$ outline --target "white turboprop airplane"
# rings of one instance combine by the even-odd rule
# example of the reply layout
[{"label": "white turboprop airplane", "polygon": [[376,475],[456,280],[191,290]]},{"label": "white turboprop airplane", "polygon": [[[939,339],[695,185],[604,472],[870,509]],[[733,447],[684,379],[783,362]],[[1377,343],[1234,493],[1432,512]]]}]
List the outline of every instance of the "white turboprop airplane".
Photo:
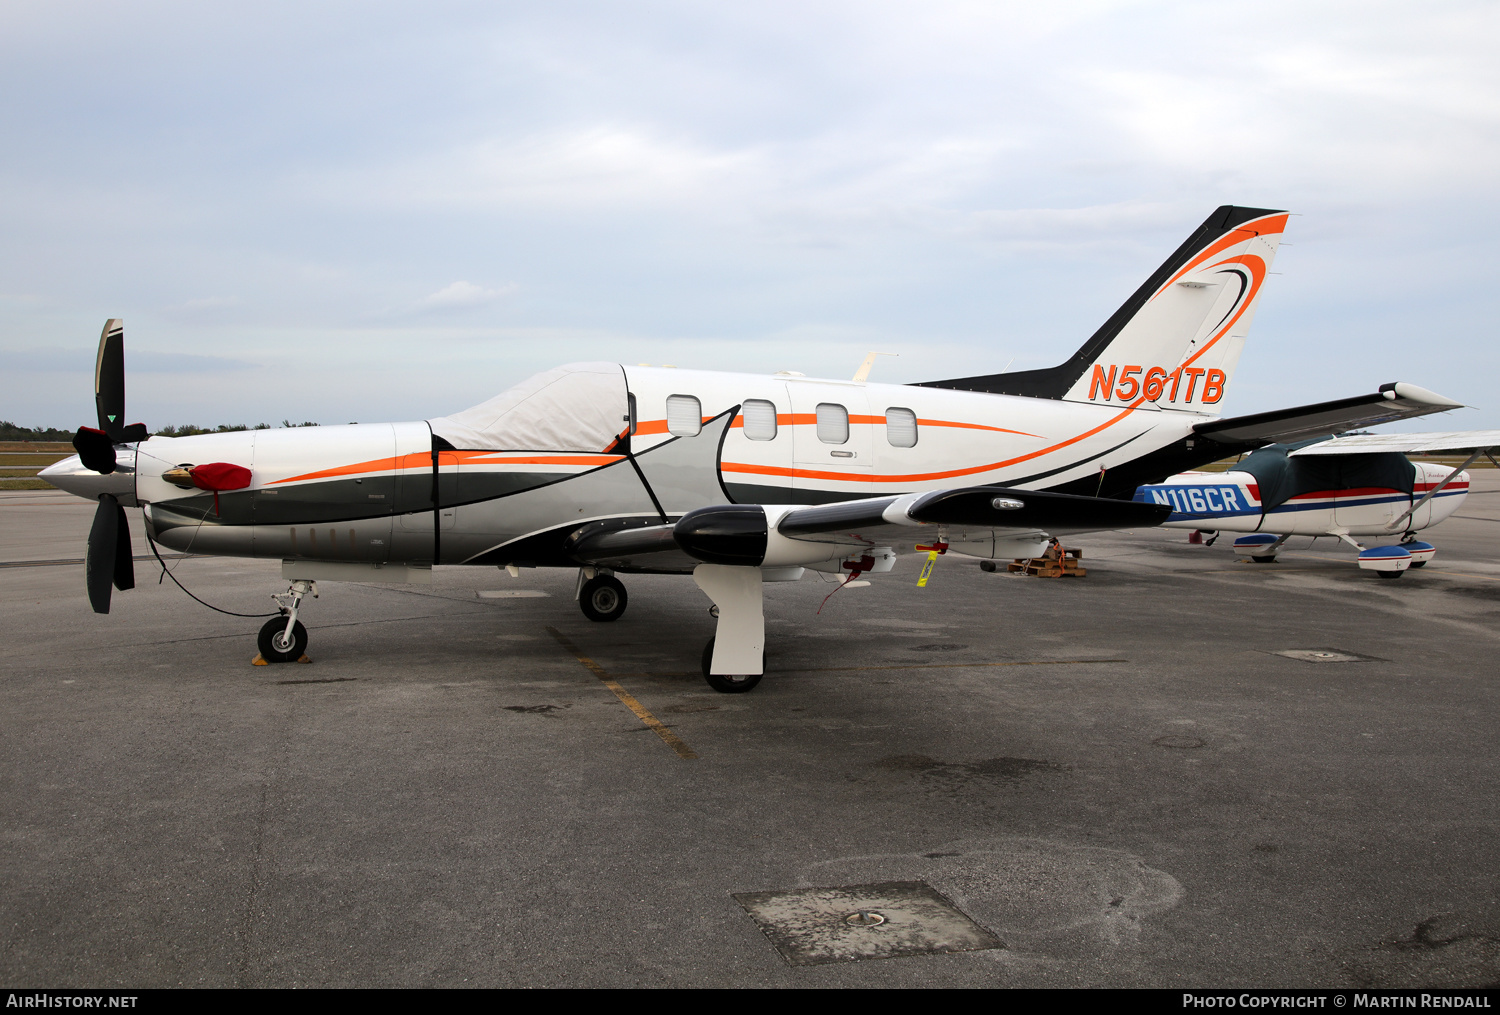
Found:
[{"label": "white turboprop airplane", "polygon": [[1216,418],[1288,217],[1283,211],[1225,206],[1217,209],[1074,355],[1058,367],[903,385],[627,366],[610,363],[571,364],[540,374],[472,409],[428,421],[234,432],[179,438],[148,437],[144,425],[124,426],[123,327],[108,321],[95,368],[99,428],[82,428],[74,441],[80,455],[44,470],[44,479],[99,504],[89,541],[87,585],[93,609],[108,612],[111,590],[134,586],[124,507],[140,506],[149,537],[178,551],[277,558],[292,585],[258,639],[264,660],[297,660],[308,642],[298,611],[317,580],[430,581],[433,564],[579,568],[579,606],[592,620],[615,620],[626,608],[620,573],[689,573],[716,606],[717,628],[703,655],[704,676],[718,691],[748,691],[763,673],[762,582],[795,579],[807,568],[854,576],[885,571],[915,544],[990,559],[1035,556],[1056,535],[1158,524],[1171,509],[1130,500],[1139,485],[1272,442],[1301,439],[1455,408],[1457,404],[1411,384],[1391,384],[1365,396],[1237,418]]},{"label": "white turboprop airplane", "polygon": [[[1279,550],[1291,535],[1335,536],[1359,550],[1358,565],[1385,578],[1398,578],[1410,567],[1423,567],[1436,553],[1432,544],[1415,539],[1416,533],[1440,523],[1455,512],[1470,489],[1467,469],[1483,455],[1499,468],[1500,430],[1460,432],[1404,434],[1360,434],[1294,444],[1275,444],[1255,451],[1224,473],[1188,472],[1137,489],[1135,500],[1173,508],[1164,526],[1205,531],[1249,533],[1234,540],[1234,548],[1259,563],[1273,563]],[[1408,461],[1406,454],[1469,451],[1468,459],[1456,467]],[[1400,534],[1399,543],[1368,547],[1354,539],[1358,536],[1386,538]]]}]

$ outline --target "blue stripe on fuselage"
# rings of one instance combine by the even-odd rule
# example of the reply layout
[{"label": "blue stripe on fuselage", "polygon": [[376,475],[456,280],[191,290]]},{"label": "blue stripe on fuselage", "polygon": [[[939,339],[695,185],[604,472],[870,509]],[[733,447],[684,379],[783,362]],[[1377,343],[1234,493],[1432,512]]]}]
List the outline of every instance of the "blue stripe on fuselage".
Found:
[{"label": "blue stripe on fuselage", "polygon": [[1174,510],[1166,521],[1206,518],[1217,518],[1259,514],[1260,506],[1250,503],[1245,491],[1238,486],[1225,484],[1193,485],[1165,484],[1139,487],[1133,500],[1170,506]]},{"label": "blue stripe on fuselage", "polygon": [[[1190,485],[1164,484],[1138,487],[1133,500],[1140,502],[1163,504],[1173,508],[1167,522],[1230,517],[1262,513],[1260,505],[1250,503],[1244,489],[1231,485]],[[1307,501],[1287,501],[1266,513],[1271,515],[1307,511],[1367,506],[1388,503],[1411,503],[1411,495],[1393,493],[1384,495],[1354,498],[1335,496]],[[1432,500],[1467,494],[1468,490],[1444,490]]]}]

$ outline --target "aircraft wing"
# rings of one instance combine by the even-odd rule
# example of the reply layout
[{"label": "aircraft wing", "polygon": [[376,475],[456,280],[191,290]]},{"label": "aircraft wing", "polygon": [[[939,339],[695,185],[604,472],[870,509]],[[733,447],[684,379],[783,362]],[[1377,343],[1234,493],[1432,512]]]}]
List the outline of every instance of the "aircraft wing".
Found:
[{"label": "aircraft wing", "polygon": [[795,509],[780,517],[775,528],[782,536],[805,541],[847,543],[854,546],[905,541],[913,537],[924,538],[921,529],[942,526],[953,543],[991,537],[1014,538],[1026,535],[1058,535],[1117,528],[1156,526],[1171,512],[1137,509],[1161,507],[1111,499],[984,486],[842,502]]},{"label": "aircraft wing", "polygon": [[577,563],[618,569],[684,572],[703,562],[758,565],[776,553],[771,543],[777,538],[857,549],[937,541],[940,531],[950,544],[998,544],[1107,529],[1156,526],[1165,520],[1173,509],[1168,505],[985,486],[852,500],[790,509],[752,505],[718,505],[696,509],[674,522],[651,524],[636,520],[603,521],[584,526],[567,536],[562,551]]},{"label": "aircraft wing", "polygon": [[1335,438],[1290,452],[1288,456],[1335,455],[1394,452],[1408,454],[1487,451],[1493,453],[1500,452],[1500,430],[1476,430],[1457,432],[1439,432],[1404,434],[1364,434]]},{"label": "aircraft wing", "polygon": [[1261,444],[1287,443],[1459,408],[1463,405],[1412,384],[1397,382],[1383,385],[1373,394],[1286,409],[1210,421],[1194,426],[1195,433],[1223,443]]}]

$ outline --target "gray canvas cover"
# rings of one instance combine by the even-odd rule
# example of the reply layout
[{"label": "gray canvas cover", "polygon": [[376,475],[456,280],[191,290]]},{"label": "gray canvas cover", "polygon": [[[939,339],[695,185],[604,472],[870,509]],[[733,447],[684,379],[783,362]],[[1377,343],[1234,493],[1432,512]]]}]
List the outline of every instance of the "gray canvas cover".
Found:
[{"label": "gray canvas cover", "polygon": [[1380,453],[1332,456],[1289,456],[1289,452],[1311,445],[1314,440],[1297,444],[1275,444],[1255,451],[1231,467],[1230,471],[1248,473],[1257,479],[1263,510],[1268,511],[1301,494],[1330,490],[1367,488],[1390,489],[1410,494],[1415,486],[1415,468],[1402,454]]},{"label": "gray canvas cover", "polygon": [[538,374],[481,404],[451,415],[428,420],[434,434],[460,450],[599,452],[609,447],[628,425],[628,398],[623,369],[612,363],[574,363]]}]

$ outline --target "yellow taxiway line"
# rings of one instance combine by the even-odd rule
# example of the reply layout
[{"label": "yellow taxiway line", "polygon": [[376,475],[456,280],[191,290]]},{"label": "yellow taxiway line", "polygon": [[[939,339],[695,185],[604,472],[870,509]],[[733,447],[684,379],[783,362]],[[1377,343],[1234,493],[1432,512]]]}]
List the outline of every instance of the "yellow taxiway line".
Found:
[{"label": "yellow taxiway line", "polygon": [[604,670],[598,663],[583,654],[557,629],[549,626],[545,628],[564,649],[570,653],[614,694],[628,708],[684,760],[690,760],[698,757],[692,749],[639,702]]}]

